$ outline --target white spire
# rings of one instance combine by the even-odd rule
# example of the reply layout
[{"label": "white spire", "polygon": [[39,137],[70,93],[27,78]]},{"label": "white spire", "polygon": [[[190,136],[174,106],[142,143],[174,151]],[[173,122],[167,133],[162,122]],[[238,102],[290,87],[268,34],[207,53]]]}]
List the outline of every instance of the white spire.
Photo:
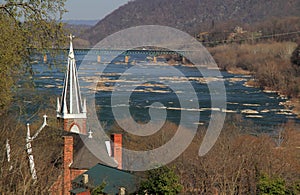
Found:
[{"label": "white spire", "polygon": [[30,126],[29,128],[30,124],[28,122],[27,124],[27,131],[26,140],[27,142],[31,141],[30,132]]},{"label": "white spire", "polygon": [[57,110],[56,110],[58,114],[60,112],[61,108],[60,100],[58,96],[57,99]]},{"label": "white spire", "polygon": [[69,54],[69,58],[74,59],[75,58],[74,54],[72,41],[74,37],[71,33],[69,37],[70,37],[70,45]]},{"label": "white spire", "polygon": [[[9,143],[9,139],[7,139],[6,142],[6,148],[7,162],[10,163],[11,155],[10,157],[11,148]],[[14,168],[12,167],[14,166],[10,165],[9,170],[10,171]]]},{"label": "white spire", "polygon": [[84,98],[83,101],[83,113],[87,113],[86,102],[86,98]]},{"label": "white spire", "polygon": [[31,144],[32,138],[30,136],[30,130],[29,123],[27,123],[27,130],[26,143],[26,147],[28,156],[30,172],[32,176],[32,179],[36,181],[37,180],[37,176],[35,166],[34,160],[32,152],[32,148]]},{"label": "white spire", "polygon": [[60,118],[86,118],[86,107],[85,102],[82,102],[82,101],[78,79],[77,71],[76,62],[74,54],[73,45],[72,41],[73,37],[72,35],[69,36],[70,40],[70,45],[68,59],[67,71],[65,77],[61,101],[58,101],[57,106],[57,112],[58,110],[57,116]]},{"label": "white spire", "polygon": [[32,176],[32,179],[36,181],[37,179],[37,174],[36,172],[34,158],[32,152],[32,147],[31,142],[34,141],[39,134],[47,125],[47,116],[45,115],[42,117],[44,118],[42,126],[41,126],[35,134],[35,135],[31,137],[30,132],[30,127],[29,123],[27,123],[27,127],[26,144],[26,148],[28,156],[30,172]]}]

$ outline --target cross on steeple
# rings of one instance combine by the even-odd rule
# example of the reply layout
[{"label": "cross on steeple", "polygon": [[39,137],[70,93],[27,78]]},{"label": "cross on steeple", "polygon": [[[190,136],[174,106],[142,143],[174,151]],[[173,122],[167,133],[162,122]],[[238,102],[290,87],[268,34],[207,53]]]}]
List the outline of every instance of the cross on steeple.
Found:
[{"label": "cross on steeple", "polygon": [[86,110],[86,101],[85,99],[82,101],[78,79],[76,63],[73,47],[73,37],[70,33],[69,39],[70,37],[70,45],[68,57],[68,61],[67,70],[65,76],[63,89],[61,98],[57,98],[57,118],[62,119],[64,123],[63,127],[65,131],[69,131],[82,134],[86,134],[86,117],[87,119]]},{"label": "cross on steeple", "polygon": [[90,129],[88,133],[88,135],[89,133],[88,138],[91,139],[94,137],[92,135],[93,133]]}]

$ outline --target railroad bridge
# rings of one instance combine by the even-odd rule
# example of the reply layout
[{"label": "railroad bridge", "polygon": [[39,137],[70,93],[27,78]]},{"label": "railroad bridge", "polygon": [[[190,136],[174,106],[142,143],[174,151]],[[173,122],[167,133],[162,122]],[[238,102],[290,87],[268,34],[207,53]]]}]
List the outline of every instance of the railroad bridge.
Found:
[{"label": "railroad bridge", "polygon": [[[74,49],[74,54],[77,55],[88,55],[97,56],[97,62],[101,63],[101,57],[106,55],[121,56],[119,55],[124,56],[124,61],[125,63],[129,63],[130,56],[133,55],[145,55],[153,58],[153,62],[156,63],[157,61],[157,57],[163,55],[174,55],[182,57],[183,61],[185,61],[186,60],[185,55],[193,51],[187,51],[179,50],[175,51],[164,49],[144,49],[146,48],[138,49],[132,49],[128,50],[122,49],[105,49],[85,48],[83,49]],[[68,53],[68,49],[57,49],[56,51],[64,53]],[[47,52],[44,56],[44,62],[48,61],[47,60]]]},{"label": "railroad bridge", "polygon": [[133,55],[138,54],[142,54],[152,56],[157,56],[166,54],[179,55],[184,55],[188,52],[186,51],[173,51],[165,49],[133,49],[129,50],[115,49],[74,49],[75,56],[77,54],[81,55],[92,54],[96,55],[113,54]]}]

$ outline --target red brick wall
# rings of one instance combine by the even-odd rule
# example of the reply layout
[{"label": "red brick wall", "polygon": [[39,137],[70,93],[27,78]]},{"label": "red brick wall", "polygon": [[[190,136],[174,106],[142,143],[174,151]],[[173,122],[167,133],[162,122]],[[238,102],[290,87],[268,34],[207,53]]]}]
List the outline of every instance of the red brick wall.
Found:
[{"label": "red brick wall", "polygon": [[[64,148],[63,153],[64,151],[63,169],[63,173],[62,177],[60,176],[56,182],[51,186],[50,192],[51,194],[60,195],[66,195],[71,193],[69,192],[72,188],[72,180],[73,180],[81,174],[87,171],[88,170],[83,170],[71,169],[70,166],[72,164],[73,160],[73,137],[71,136],[64,136]],[[89,194],[91,193],[87,192],[83,194]]]},{"label": "red brick wall", "polygon": [[64,136],[64,153],[63,170],[63,187],[64,193],[65,195],[70,194],[69,192],[71,189],[71,175],[70,166],[73,161],[73,137],[71,136]]},{"label": "red brick wall", "polygon": [[79,176],[80,175],[87,171],[88,170],[83,170],[71,169],[71,180],[73,180]]},{"label": "red brick wall", "polygon": [[73,125],[77,125],[80,130],[80,133],[83,134],[87,134],[86,125],[86,119],[64,119],[64,123],[63,126],[64,130],[70,132],[71,129]]},{"label": "red brick wall", "polygon": [[118,162],[118,169],[122,169],[122,134],[112,134],[112,141],[114,142],[113,145],[113,155],[114,159]]},{"label": "red brick wall", "polygon": [[[65,181],[69,178],[64,178],[64,182],[63,184],[62,178],[60,175],[58,179],[51,187],[50,190],[50,194],[53,195],[65,195],[65,193],[68,193],[69,195],[69,192],[66,192],[64,184],[65,183],[70,183],[71,185],[72,180],[73,180],[79,176],[80,175],[87,171],[88,170],[82,170],[72,169],[68,167],[68,169],[70,172],[70,179],[69,181]],[[84,192],[79,194],[77,195],[90,195],[90,192]],[[70,191],[71,189],[73,187],[70,187]],[[65,170],[64,171],[65,173]]]}]

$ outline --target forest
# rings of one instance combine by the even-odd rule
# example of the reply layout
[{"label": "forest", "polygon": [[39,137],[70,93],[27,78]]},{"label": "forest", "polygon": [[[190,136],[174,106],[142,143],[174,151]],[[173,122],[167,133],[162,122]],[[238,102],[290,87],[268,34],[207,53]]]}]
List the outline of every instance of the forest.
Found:
[{"label": "forest", "polygon": [[[239,115],[228,115],[221,134],[211,151],[203,157],[198,156],[198,150],[206,130],[205,126],[199,127],[198,132],[190,146],[173,162],[159,169],[146,172],[138,172],[134,173],[144,181],[138,187],[141,191],[148,190],[154,194],[159,194],[163,191],[168,194],[180,193],[185,194],[293,194],[300,194],[300,170],[299,151],[300,139],[299,124],[290,122],[277,128],[274,134],[259,133],[259,127],[246,121]],[[2,121],[0,135],[1,143],[6,143],[6,138],[9,138],[11,153],[10,162],[7,161],[6,153],[1,151],[0,191],[9,194],[48,194],[51,186],[57,179],[62,170],[63,148],[62,130],[57,125],[55,114],[52,110],[47,110],[48,116],[48,126],[40,134],[37,140],[33,142],[33,148],[36,166],[38,181],[33,180],[30,174],[25,146],[26,128],[24,124],[20,124],[12,115],[1,116]],[[151,150],[165,143],[173,136],[177,129],[177,125],[167,121],[160,131],[150,136],[143,138],[126,133],[116,125],[110,130],[118,133],[122,132],[124,136],[124,147],[129,149],[142,150]],[[41,122],[37,122],[29,127],[34,133],[39,126]]]},{"label": "forest", "polygon": [[97,24],[83,33],[82,38],[90,42],[91,46],[95,44],[107,36],[123,29],[140,25],[160,25],[172,27],[190,34],[191,36],[196,37],[202,33],[209,33],[208,40],[216,42],[224,40],[224,36],[226,37],[236,26],[240,26],[250,32],[261,32],[263,36],[281,33],[299,31],[299,16],[300,4],[299,0],[292,0],[287,2],[283,0],[270,1],[248,0],[227,1],[221,0],[164,0],[166,1],[158,0],[149,1],[145,0],[130,1],[125,5],[116,10],[107,16]]}]

